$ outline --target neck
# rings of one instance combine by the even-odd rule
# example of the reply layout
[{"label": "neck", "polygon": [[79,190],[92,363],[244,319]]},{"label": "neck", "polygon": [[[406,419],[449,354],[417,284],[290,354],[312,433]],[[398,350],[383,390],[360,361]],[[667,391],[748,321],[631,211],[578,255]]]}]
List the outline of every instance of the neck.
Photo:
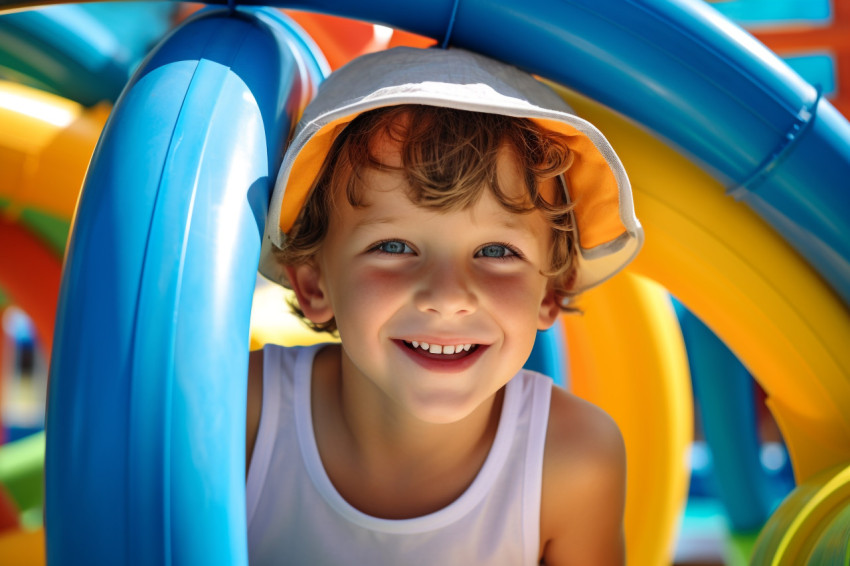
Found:
[{"label": "neck", "polygon": [[422,453],[432,459],[436,456],[450,457],[453,452],[467,454],[483,441],[489,447],[498,424],[501,404],[501,394],[495,395],[461,420],[449,423],[435,423],[424,421],[411,414],[358,370],[340,348],[340,356],[337,409],[347,431],[361,454],[378,456],[383,452],[392,460],[409,457],[417,460]]}]

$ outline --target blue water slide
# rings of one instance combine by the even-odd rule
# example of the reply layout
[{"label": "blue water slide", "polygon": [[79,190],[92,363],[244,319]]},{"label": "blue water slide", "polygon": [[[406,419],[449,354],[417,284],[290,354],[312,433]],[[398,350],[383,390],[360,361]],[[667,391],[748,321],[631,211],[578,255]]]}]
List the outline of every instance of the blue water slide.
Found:
[{"label": "blue water slide", "polygon": [[330,13],[389,25],[442,40],[510,62],[576,90],[640,122],[693,157],[725,185],[731,195],[746,202],[790,242],[850,304],[850,181],[850,124],[821,95],[764,46],[701,0],[432,0],[428,2],[404,2],[397,0],[303,0],[280,3],[288,7]]},{"label": "blue water slide", "polygon": [[196,18],[171,35],[136,74],[115,107],[93,157],[75,219],[63,275],[50,375],[46,456],[46,501],[47,556],[49,564],[247,564],[244,433],[250,310],[267,204],[290,123],[328,67],[311,53],[310,40],[292,28],[280,11],[215,9]]}]

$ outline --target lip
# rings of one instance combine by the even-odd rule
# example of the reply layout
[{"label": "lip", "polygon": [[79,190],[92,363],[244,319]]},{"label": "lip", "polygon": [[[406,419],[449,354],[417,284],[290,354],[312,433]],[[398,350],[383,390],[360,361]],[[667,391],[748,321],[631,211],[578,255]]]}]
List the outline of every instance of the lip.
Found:
[{"label": "lip", "polygon": [[[404,340],[398,339],[392,340],[400,350],[410,359],[424,369],[432,372],[443,373],[456,373],[464,371],[473,365],[489,347],[489,345],[479,344],[465,356],[455,359],[441,359],[428,356],[427,353],[421,353],[407,346]],[[433,340],[434,343],[445,345],[468,343],[474,343],[474,341],[460,342],[462,341],[447,341]]]}]

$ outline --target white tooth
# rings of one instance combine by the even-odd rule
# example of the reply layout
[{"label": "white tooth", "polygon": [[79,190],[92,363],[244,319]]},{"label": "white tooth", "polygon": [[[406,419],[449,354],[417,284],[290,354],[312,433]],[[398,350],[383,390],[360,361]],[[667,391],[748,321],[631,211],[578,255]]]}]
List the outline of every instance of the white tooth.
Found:
[{"label": "white tooth", "polygon": [[429,350],[429,344],[427,343],[422,342],[421,344],[420,342],[420,347],[425,350]]},{"label": "white tooth", "polygon": [[464,351],[468,351],[470,350],[472,345],[470,344],[464,344],[463,347]]},{"label": "white tooth", "polygon": [[455,346],[453,345],[448,345],[443,347],[443,353],[446,354],[454,354],[455,352]]},{"label": "white tooth", "polygon": [[411,343],[414,348],[417,348],[419,346],[419,342],[417,341],[412,341]]},{"label": "white tooth", "polygon": [[441,345],[433,344],[434,345],[430,345],[430,347],[429,352],[433,354],[442,354],[443,349]]}]

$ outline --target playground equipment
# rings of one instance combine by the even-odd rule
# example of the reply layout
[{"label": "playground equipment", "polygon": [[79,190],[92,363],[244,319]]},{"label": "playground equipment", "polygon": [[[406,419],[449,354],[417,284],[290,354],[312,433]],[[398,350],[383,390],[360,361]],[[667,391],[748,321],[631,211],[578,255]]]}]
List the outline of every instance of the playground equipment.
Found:
[{"label": "playground equipment", "polygon": [[[80,344],[59,326],[52,373],[51,421],[56,424],[48,439],[48,554],[53,561],[82,551],[95,562],[176,561],[243,563],[245,556],[238,513],[245,505],[238,474],[245,387],[234,381],[247,351],[247,300],[239,290],[251,289],[265,202],[286,125],[325,71],[309,41],[267,10],[219,11],[193,21],[170,39],[135,77],[110,121],[90,171],[69,252],[59,321],[87,330],[92,341]],[[435,2],[426,7],[376,1],[370,3],[324,2],[324,10],[399,27],[512,62],[571,89],[563,94],[607,133],[631,174],[648,244],[632,271],[664,284],[728,344],[764,387],[788,444],[799,482],[836,494],[795,511],[810,527],[792,530],[777,513],[764,532],[785,532],[802,554],[789,554],[789,544],[763,543],[756,564],[826,555],[827,542],[840,537],[846,516],[829,511],[845,500],[843,474],[821,475],[850,462],[850,361],[843,345],[848,335],[846,222],[847,194],[833,189],[848,174],[848,125],[833,108],[760,46],[697,2],[522,3],[523,20],[513,18],[515,3]],[[641,455],[633,468],[638,486],[627,513],[634,517],[641,497],[661,493],[666,511],[682,498],[684,445],[690,408],[680,352],[663,314],[665,300],[629,273],[622,284],[645,312],[627,316],[588,293],[585,320],[565,318],[574,388],[611,411]],[[640,532],[628,515],[631,561],[640,565],[664,561],[672,530],[670,515],[662,515],[653,533]],[[618,318],[653,321],[659,328],[600,340],[599,324]],[[635,423],[645,409],[657,416],[650,429],[676,431],[658,438],[652,461]],[[620,369],[600,352],[637,342],[652,346],[654,361],[629,353]],[[666,143],[575,91],[585,94],[637,120],[671,143]],[[246,40],[244,44],[221,42],[205,49],[189,32]],[[84,525],[62,517],[85,503],[93,521]],[[737,191],[772,227],[746,206],[724,196],[724,187],[740,186]],[[282,76],[268,82],[257,77],[260,61],[264,70],[283,68]],[[96,549],[82,533],[105,532]],[[139,155],[158,166],[155,174],[141,167]],[[670,148],[682,148],[714,176]],[[113,501],[123,501],[128,511],[115,517]],[[661,480],[640,474],[653,464]],[[51,473],[51,458],[69,468]],[[133,196],[108,191],[115,185]],[[199,524],[194,512],[210,519]]]}]

